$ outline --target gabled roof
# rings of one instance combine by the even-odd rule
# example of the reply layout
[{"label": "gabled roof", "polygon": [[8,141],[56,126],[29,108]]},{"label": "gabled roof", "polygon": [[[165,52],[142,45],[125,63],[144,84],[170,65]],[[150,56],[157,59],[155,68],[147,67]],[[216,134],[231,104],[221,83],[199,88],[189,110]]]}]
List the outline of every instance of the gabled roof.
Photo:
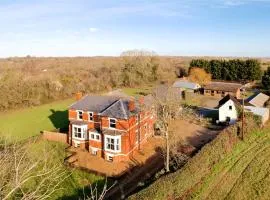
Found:
[{"label": "gabled roof", "polygon": [[241,105],[238,100],[229,94],[227,95],[222,99],[219,101],[219,106],[217,107],[220,107],[224,105],[227,101],[232,100],[237,106],[241,106]]},{"label": "gabled roof", "polygon": [[237,90],[243,87],[243,85],[239,83],[222,82],[212,82],[208,84],[204,87],[204,89],[209,90],[221,91],[230,92],[237,92]]},{"label": "gabled roof", "polygon": [[248,102],[252,105],[258,107],[264,107],[265,103],[269,100],[269,96],[266,95],[262,93],[257,93],[253,95],[247,99],[247,103]]},{"label": "gabled roof", "polygon": [[200,85],[196,83],[187,81],[185,80],[181,80],[174,82],[173,87],[180,88],[191,89],[196,90],[194,89],[199,89],[197,88],[201,86]]},{"label": "gabled roof", "polygon": [[109,96],[97,96],[87,95],[78,101],[73,104],[68,108],[78,110],[90,111],[99,113],[103,111],[112,104],[120,99],[119,97]]},{"label": "gabled roof", "polygon": [[129,109],[129,102],[128,100],[120,99],[119,100],[115,102],[99,114],[103,116],[108,116],[113,118],[122,119],[129,119],[131,115],[132,115],[138,112],[138,109],[135,108],[135,110],[131,112]]}]

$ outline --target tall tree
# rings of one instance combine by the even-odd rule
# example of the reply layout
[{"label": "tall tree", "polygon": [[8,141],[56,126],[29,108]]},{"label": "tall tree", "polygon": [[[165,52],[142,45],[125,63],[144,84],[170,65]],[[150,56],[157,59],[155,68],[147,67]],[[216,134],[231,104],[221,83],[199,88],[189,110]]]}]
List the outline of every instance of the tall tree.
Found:
[{"label": "tall tree", "polygon": [[190,71],[189,75],[189,79],[194,82],[201,84],[199,85],[204,85],[210,82],[211,80],[211,74],[207,73],[204,69],[198,68],[192,68]]},{"label": "tall tree", "polygon": [[270,88],[270,65],[264,73],[262,77],[262,85],[263,85],[265,89],[269,90]]},{"label": "tall tree", "polygon": [[166,141],[166,147],[165,166],[166,172],[170,172],[170,146],[169,141],[170,135],[169,125],[179,114],[181,110],[181,96],[178,91],[177,92],[174,88],[163,85],[161,85],[155,89],[153,93],[154,103],[156,109],[157,115],[157,121],[161,130],[161,131],[165,137]]}]

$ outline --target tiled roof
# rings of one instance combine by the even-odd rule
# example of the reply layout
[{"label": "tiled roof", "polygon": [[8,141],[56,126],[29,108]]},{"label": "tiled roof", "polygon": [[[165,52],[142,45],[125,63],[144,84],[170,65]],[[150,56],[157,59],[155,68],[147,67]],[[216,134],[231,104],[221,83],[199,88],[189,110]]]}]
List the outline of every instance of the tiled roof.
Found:
[{"label": "tiled roof", "polygon": [[210,83],[204,87],[204,89],[209,90],[221,91],[230,92],[237,92],[237,90],[243,87],[243,85],[238,83],[222,82],[212,82]]},{"label": "tiled roof", "polygon": [[183,80],[179,80],[181,81],[176,81],[173,85],[173,87],[179,88],[190,89],[194,90],[200,88],[200,85],[196,83],[191,82]]},{"label": "tiled roof", "polygon": [[135,100],[118,97],[112,96],[92,96],[88,95],[83,98],[70,106],[71,107],[68,108],[77,110],[90,111],[100,113],[101,116],[106,116],[115,118],[120,119],[128,119],[134,114],[138,113],[138,106],[137,108],[135,103],[135,110],[130,112],[129,107],[129,102]]},{"label": "tiled roof", "polygon": [[129,119],[132,114],[138,113],[138,109],[135,108],[135,110],[131,112],[129,109],[129,102],[128,100],[120,99],[114,103],[107,108],[102,112],[100,114],[103,116],[107,116],[119,119]]},{"label": "tiled roof", "polygon": [[73,104],[68,108],[78,110],[90,111],[99,113],[103,111],[121,98],[113,96],[97,96],[87,95],[78,101]]},{"label": "tiled roof", "polygon": [[252,105],[258,107],[264,107],[265,103],[269,100],[269,96],[266,95],[262,93],[258,93],[248,98],[247,101]]}]

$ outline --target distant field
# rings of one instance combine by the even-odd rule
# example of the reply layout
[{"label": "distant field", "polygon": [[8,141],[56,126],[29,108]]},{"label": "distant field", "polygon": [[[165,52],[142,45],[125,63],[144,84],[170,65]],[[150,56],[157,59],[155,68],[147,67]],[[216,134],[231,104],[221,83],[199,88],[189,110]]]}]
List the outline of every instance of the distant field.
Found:
[{"label": "distant field", "polygon": [[170,199],[196,199],[200,200],[207,199],[215,199],[219,200],[228,199],[269,199],[270,194],[270,190],[269,186],[270,182],[270,162],[269,158],[270,154],[270,129],[268,127],[263,130],[257,130],[245,137],[245,142],[239,141],[230,152],[230,147],[234,141],[234,136],[230,135],[226,132],[219,136],[212,142],[204,147],[195,157],[190,160],[184,168],[158,180],[147,188],[132,196],[131,199],[153,199],[157,200]]},{"label": "distant field", "polygon": [[57,128],[62,128],[66,126],[68,122],[67,109],[70,104],[75,101],[73,99],[66,100],[58,101],[31,108],[22,109],[15,111],[6,112],[0,114],[0,135],[4,135],[20,139],[24,139],[33,136],[37,135],[43,130],[51,130]]}]

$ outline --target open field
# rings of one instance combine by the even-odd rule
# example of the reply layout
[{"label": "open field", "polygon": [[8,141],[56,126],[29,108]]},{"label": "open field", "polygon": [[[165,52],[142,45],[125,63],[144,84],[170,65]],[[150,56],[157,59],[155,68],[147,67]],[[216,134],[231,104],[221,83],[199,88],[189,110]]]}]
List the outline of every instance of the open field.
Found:
[{"label": "open field", "polygon": [[17,139],[25,139],[29,137],[37,135],[43,130],[51,130],[57,128],[64,128],[68,123],[67,107],[75,100],[73,99],[66,99],[68,100],[57,101],[52,103],[46,104],[39,106],[24,109],[20,109],[16,111],[5,112],[0,114],[0,134],[5,135],[9,137],[14,137]]},{"label": "open field", "polygon": [[235,138],[230,132],[224,132],[213,141],[207,145],[180,170],[158,180],[147,188],[131,197],[131,199],[269,199],[270,193],[269,185],[270,181],[270,162],[269,158],[270,152],[270,130],[269,125],[265,129],[253,131],[250,135],[246,136],[244,142],[240,141],[236,143]]}]

